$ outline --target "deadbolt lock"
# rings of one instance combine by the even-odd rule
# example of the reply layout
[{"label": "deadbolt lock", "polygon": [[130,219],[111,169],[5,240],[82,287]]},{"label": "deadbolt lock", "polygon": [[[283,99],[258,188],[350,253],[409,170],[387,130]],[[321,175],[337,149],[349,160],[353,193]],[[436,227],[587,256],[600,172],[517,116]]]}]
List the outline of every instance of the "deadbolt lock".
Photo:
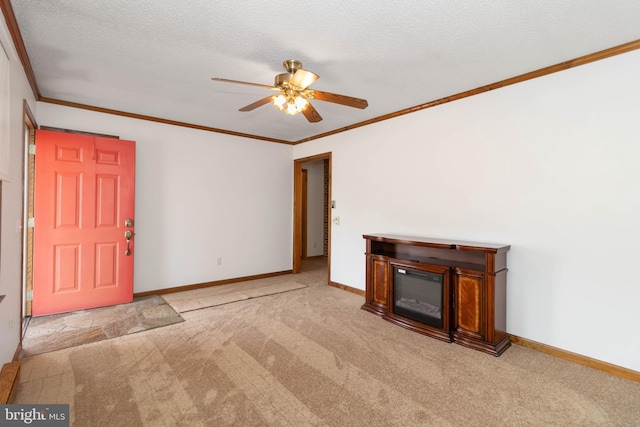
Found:
[{"label": "deadbolt lock", "polygon": [[129,219],[125,219],[124,223],[125,227],[132,227],[133,225],[133,219],[127,218]]}]

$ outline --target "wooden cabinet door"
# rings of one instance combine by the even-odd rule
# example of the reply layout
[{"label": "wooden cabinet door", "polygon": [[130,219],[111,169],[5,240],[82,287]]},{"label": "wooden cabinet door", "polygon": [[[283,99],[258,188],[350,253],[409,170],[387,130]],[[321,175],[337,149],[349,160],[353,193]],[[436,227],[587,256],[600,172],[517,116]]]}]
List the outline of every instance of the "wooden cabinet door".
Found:
[{"label": "wooden cabinet door", "polygon": [[371,286],[370,295],[367,295],[369,303],[373,306],[380,308],[385,312],[388,312],[389,296],[389,273],[388,262],[386,258],[371,256],[368,257],[369,266],[370,282]]},{"label": "wooden cabinet door", "polygon": [[483,273],[466,270],[456,269],[454,284],[454,297],[455,301],[454,318],[454,332],[475,339],[484,340],[486,336],[486,313],[485,277]]}]

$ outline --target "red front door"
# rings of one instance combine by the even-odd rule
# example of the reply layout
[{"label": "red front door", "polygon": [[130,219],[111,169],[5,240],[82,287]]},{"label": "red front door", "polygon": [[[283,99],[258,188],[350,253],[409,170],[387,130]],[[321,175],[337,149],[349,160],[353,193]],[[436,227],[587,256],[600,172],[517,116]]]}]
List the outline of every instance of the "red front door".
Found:
[{"label": "red front door", "polygon": [[33,316],[132,302],[133,295],[133,238],[127,245],[126,230],[133,234],[134,196],[135,142],[122,140],[50,131],[36,131],[36,137],[34,257]]}]

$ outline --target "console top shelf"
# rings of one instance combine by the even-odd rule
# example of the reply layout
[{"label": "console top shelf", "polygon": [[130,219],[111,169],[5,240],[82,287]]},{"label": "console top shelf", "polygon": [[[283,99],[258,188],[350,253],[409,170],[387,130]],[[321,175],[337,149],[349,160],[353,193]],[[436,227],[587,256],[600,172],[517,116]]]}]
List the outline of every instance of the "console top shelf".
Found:
[{"label": "console top shelf", "polygon": [[495,254],[509,251],[511,245],[506,245],[490,243],[484,243],[463,241],[444,239],[388,234],[371,234],[362,236],[367,240],[385,242],[395,244],[417,246],[421,246],[429,248],[439,249],[493,253]]}]

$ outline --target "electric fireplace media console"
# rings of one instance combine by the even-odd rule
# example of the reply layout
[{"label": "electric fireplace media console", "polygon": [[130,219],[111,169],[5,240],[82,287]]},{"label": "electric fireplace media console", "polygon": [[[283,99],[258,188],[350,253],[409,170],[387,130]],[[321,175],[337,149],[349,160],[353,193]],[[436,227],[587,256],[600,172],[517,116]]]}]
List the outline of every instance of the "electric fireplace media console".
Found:
[{"label": "electric fireplace media console", "polygon": [[366,300],[362,308],[400,326],[448,342],[453,342],[497,356],[503,353],[511,344],[506,333],[506,255],[511,246],[505,245],[383,234],[363,235],[366,240]]}]

